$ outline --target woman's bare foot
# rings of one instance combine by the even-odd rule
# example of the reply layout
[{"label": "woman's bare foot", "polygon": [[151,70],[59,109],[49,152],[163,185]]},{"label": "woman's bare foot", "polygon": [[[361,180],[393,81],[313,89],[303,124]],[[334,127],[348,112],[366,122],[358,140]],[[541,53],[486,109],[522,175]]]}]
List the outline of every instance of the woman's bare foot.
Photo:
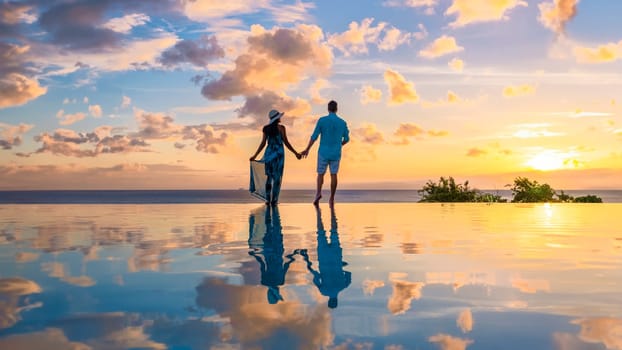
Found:
[{"label": "woman's bare foot", "polygon": [[321,194],[318,194],[313,202],[313,205],[317,206],[318,204],[319,206],[319,202],[322,197]]}]

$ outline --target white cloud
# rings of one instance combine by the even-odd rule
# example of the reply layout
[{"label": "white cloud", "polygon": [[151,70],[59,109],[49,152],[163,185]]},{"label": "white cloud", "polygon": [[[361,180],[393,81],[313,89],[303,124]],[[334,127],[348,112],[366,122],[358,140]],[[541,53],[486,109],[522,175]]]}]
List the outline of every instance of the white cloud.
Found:
[{"label": "white cloud", "polygon": [[150,17],[144,14],[134,13],[136,14],[131,14],[121,17],[113,18],[103,24],[103,27],[120,33],[128,34],[134,27],[141,26],[150,21]]},{"label": "white cloud", "polygon": [[103,113],[100,105],[90,105],[88,108],[89,112],[94,118],[98,118],[102,116]]},{"label": "white cloud", "polygon": [[123,95],[125,96],[122,96],[121,108],[127,108],[131,105],[131,101],[132,102],[130,97]]}]

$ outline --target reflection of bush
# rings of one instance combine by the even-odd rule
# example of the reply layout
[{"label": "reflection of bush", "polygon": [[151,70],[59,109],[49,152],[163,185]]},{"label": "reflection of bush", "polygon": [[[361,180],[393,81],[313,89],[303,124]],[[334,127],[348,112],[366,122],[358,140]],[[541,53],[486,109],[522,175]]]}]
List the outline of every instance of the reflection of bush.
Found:
[{"label": "reflection of bush", "polygon": [[476,189],[469,188],[468,180],[461,184],[457,184],[452,176],[447,178],[441,177],[438,183],[430,180],[424,185],[422,189],[418,191],[422,196],[421,202],[506,202],[507,200],[498,195],[488,193],[484,193]]}]

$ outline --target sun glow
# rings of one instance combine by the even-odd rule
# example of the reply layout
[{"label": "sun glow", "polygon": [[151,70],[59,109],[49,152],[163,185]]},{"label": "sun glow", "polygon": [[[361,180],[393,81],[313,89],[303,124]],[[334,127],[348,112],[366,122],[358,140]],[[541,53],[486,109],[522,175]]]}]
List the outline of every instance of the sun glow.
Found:
[{"label": "sun glow", "polygon": [[547,171],[562,169],[575,168],[579,166],[579,162],[573,158],[577,155],[572,152],[561,152],[553,150],[545,150],[536,154],[524,164],[536,170]]}]

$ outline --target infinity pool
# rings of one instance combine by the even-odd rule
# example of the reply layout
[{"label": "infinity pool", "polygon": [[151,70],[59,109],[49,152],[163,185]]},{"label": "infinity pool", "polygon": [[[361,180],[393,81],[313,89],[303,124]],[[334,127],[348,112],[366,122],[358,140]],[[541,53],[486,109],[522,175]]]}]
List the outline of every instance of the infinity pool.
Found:
[{"label": "infinity pool", "polygon": [[430,204],[398,203],[368,204],[356,203],[316,208],[309,204],[284,204],[275,209],[247,204],[103,205],[0,205],[0,349],[474,349],[622,349],[622,204]]}]

